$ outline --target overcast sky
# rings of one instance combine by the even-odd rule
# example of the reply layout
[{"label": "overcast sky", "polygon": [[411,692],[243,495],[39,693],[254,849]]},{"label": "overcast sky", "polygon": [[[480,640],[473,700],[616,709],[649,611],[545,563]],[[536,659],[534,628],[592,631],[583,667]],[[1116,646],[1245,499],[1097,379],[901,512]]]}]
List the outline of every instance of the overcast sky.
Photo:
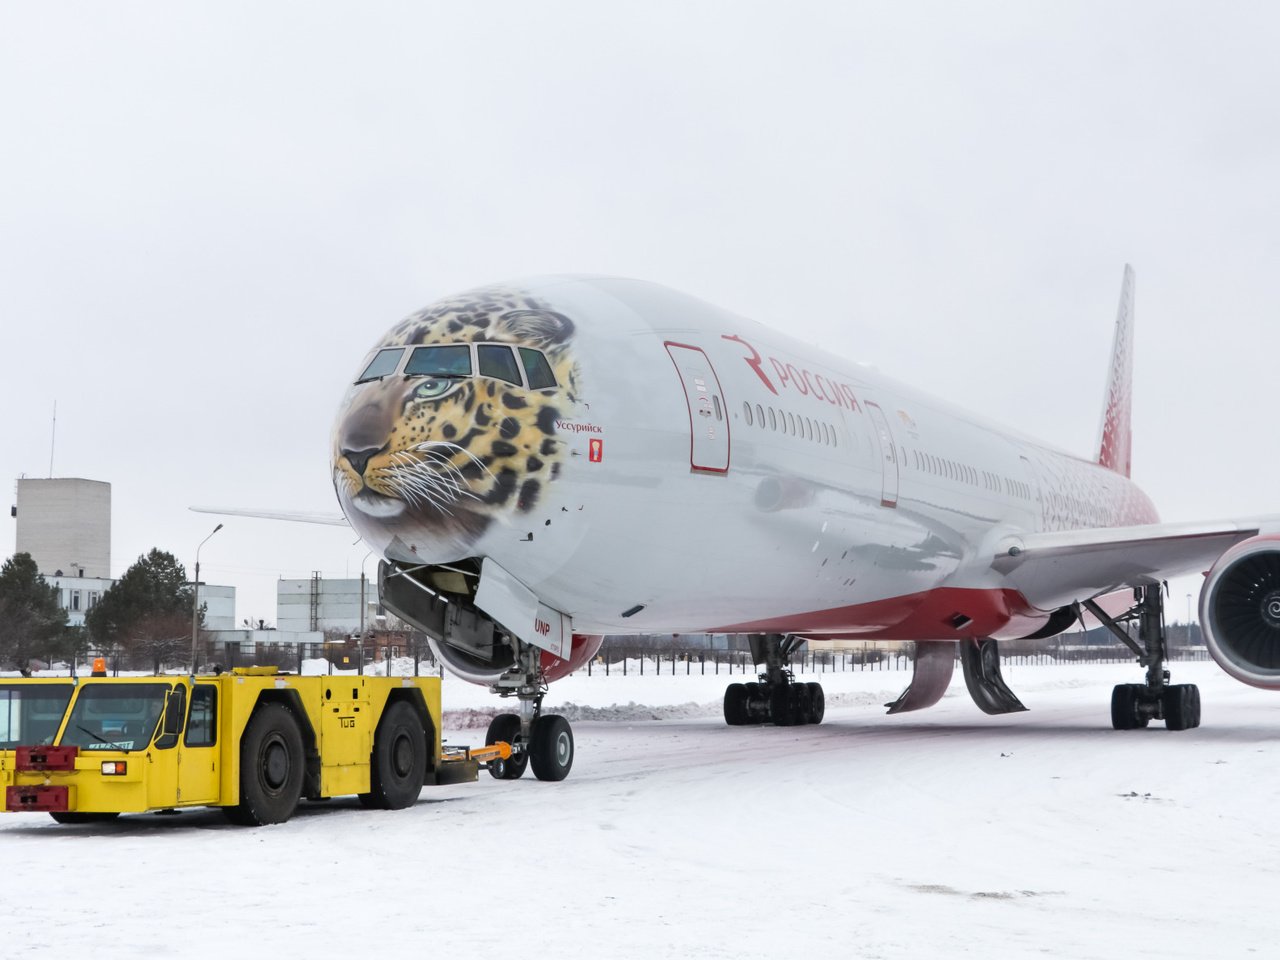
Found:
[{"label": "overcast sky", "polygon": [[[195,547],[218,519],[188,512],[191,503],[337,511],[327,467],[332,413],[363,354],[396,319],[440,296],[484,282],[550,272],[613,273],[658,281],[789,331],[1072,451],[1092,456],[1123,263],[1138,271],[1134,474],[1170,521],[1280,511],[1280,457],[1270,419],[1280,338],[1279,14],[1268,3],[500,3],[0,3],[0,478],[49,475],[52,407],[58,414],[53,473],[113,484],[113,575],[155,545],[192,567]],[[204,578],[238,587],[238,616],[274,619],[276,577],[358,575],[366,552],[346,530],[233,519],[201,552]],[[6,519],[0,553],[13,553],[14,522]],[[1172,616],[1186,617],[1182,586]]]}]

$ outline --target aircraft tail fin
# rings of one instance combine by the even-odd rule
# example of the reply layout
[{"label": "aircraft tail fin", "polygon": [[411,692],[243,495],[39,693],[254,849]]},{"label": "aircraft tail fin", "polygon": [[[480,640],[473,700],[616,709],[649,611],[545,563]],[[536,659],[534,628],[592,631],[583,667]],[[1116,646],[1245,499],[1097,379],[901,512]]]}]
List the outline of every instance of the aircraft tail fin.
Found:
[{"label": "aircraft tail fin", "polygon": [[1125,264],[1122,287],[1113,341],[1111,364],[1099,434],[1097,463],[1127,477],[1131,476],[1131,452],[1132,360],[1135,276],[1132,266]]}]

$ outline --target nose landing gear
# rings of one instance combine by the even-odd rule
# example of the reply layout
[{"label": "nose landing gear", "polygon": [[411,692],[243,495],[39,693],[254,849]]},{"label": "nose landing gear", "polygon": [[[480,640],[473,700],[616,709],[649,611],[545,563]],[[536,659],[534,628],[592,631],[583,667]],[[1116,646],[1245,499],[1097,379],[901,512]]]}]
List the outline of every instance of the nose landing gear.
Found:
[{"label": "nose landing gear", "polygon": [[542,781],[559,782],[567,777],[573,765],[575,746],[571,725],[562,715],[542,714],[542,704],[547,688],[542,676],[540,663],[541,651],[512,637],[511,641],[518,644],[517,664],[490,687],[492,691],[504,697],[515,696],[519,701],[519,712],[495,715],[486,732],[486,745],[502,741],[511,744],[512,752],[510,758],[490,761],[488,767],[491,777],[512,780],[521,778],[528,767],[532,766],[535,777]]},{"label": "nose landing gear", "polygon": [[825,714],[825,695],[820,683],[797,681],[787,665],[803,640],[778,634],[750,635],[749,640],[753,663],[765,667],[757,682],[729,684],[724,696],[724,715],[727,725],[750,725],[770,722],[780,727],[821,722]]}]

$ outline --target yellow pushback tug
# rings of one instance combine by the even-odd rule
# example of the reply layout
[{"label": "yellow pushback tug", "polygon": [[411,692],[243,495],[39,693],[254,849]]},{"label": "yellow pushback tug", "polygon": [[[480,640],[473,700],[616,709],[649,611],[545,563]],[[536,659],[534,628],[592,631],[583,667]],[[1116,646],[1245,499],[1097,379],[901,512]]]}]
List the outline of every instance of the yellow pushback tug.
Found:
[{"label": "yellow pushback tug", "polygon": [[301,798],[313,800],[355,794],[365,806],[396,810],[414,804],[423,785],[473,781],[482,762],[509,758],[510,746],[502,743],[472,751],[442,750],[440,679],[433,677],[297,676],[270,667],[239,669],[218,676],[115,678],[105,676],[0,680],[0,782],[4,787],[5,811],[45,811],[61,824],[106,820],[121,814],[217,805],[234,824],[259,825],[288,821]]}]

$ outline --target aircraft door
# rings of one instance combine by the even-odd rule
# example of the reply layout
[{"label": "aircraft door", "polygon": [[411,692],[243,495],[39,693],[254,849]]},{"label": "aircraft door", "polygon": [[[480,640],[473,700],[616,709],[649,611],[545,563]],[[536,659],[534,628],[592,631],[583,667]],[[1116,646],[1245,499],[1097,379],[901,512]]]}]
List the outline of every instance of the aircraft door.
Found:
[{"label": "aircraft door", "polygon": [[700,348],[667,341],[665,345],[675,365],[683,385],[690,416],[691,444],[690,463],[693,471],[727,474],[731,455],[727,406],[717,378],[709,359]]},{"label": "aircraft door", "polygon": [[882,493],[881,506],[896,507],[898,500],[899,478],[899,465],[897,451],[887,418],[879,405],[868,401],[866,405],[878,438],[882,465]]}]

